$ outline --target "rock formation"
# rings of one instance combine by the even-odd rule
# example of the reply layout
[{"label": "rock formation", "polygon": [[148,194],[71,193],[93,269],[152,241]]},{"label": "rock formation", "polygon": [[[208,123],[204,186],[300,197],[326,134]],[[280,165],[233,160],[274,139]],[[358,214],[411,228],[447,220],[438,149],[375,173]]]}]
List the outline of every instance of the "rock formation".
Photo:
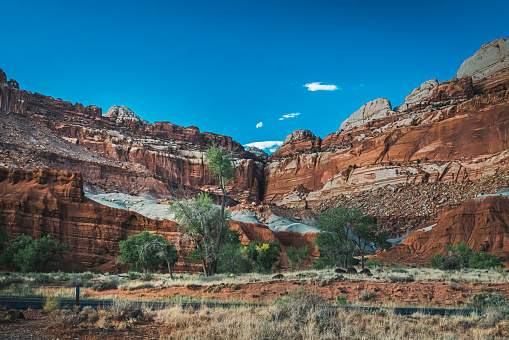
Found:
[{"label": "rock formation", "polygon": [[402,243],[385,252],[380,253],[377,257],[385,262],[396,263],[419,263],[425,265],[429,264],[429,259],[436,254],[447,255],[446,246],[450,244],[457,246],[460,242],[464,242],[475,251],[482,251],[499,255],[503,261],[509,261],[509,197],[498,195],[468,200],[456,208],[449,211],[441,216],[438,222],[428,231],[420,229]]},{"label": "rock formation", "polygon": [[391,116],[393,113],[391,104],[389,100],[385,98],[378,98],[363,105],[360,109],[355,112],[346,120],[342,123],[339,130],[344,131],[363,125],[375,119]]},{"label": "rock formation", "polygon": [[[377,219],[378,223],[396,237],[417,226],[436,222],[440,213],[454,208],[480,193],[494,193],[509,185],[509,68],[507,62],[508,40],[500,39],[482,46],[478,52],[461,65],[456,78],[441,82],[432,79],[422,84],[406,97],[405,102],[393,110],[390,101],[380,97],[364,105],[341,124],[340,129],[321,139],[308,130],[298,130],[287,136],[283,145],[268,158],[258,151],[250,152],[229,137],[201,131],[196,127],[182,127],[166,122],[148,123],[127,108],[114,106],[103,115],[100,108],[67,102],[22,90],[0,70],[0,165],[11,168],[30,169],[46,167],[83,172],[83,185],[88,191],[107,192],[120,191],[134,195],[149,193],[155,197],[177,197],[188,196],[202,190],[218,193],[216,182],[203,161],[203,151],[210,146],[222,147],[232,155],[236,165],[235,180],[230,183],[230,206],[240,202],[261,203],[291,210],[293,215],[318,213],[327,208],[341,205],[360,208]],[[243,229],[246,236],[251,232],[246,224]]]},{"label": "rock formation", "polygon": [[490,77],[503,70],[509,68],[509,38],[508,40],[501,38],[485,44],[472,56],[463,62],[457,73],[457,78],[461,78],[465,76],[471,76],[474,81],[478,81]]},{"label": "rock formation", "polygon": [[[156,197],[171,196],[181,197],[215,185],[215,179],[204,163],[203,151],[212,146],[224,148],[236,162],[236,175],[232,185],[231,195],[234,200],[248,199],[254,201],[259,200],[262,188],[264,159],[246,150],[230,137],[204,132],[193,126],[186,128],[166,122],[149,123],[124,106],[114,106],[101,116],[102,109],[93,106],[84,107],[81,103],[74,104],[58,99],[20,90],[15,81],[0,84],[0,165],[29,169],[46,167],[83,172],[86,190],[111,192],[119,189],[131,194],[151,194]],[[2,71],[2,81],[7,79]]]}]

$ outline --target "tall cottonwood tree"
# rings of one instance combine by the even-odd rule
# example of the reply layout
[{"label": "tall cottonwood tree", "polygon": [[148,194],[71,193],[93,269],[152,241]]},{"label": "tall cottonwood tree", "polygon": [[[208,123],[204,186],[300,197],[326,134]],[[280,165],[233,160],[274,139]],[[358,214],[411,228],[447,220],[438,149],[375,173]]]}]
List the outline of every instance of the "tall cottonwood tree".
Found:
[{"label": "tall cottonwood tree", "polygon": [[218,233],[216,239],[216,247],[219,248],[221,243],[222,235],[225,224],[225,218],[224,220],[227,195],[226,185],[229,180],[233,178],[235,171],[235,167],[231,159],[227,156],[223,150],[215,147],[212,147],[205,151],[205,160],[211,170],[218,181],[222,193],[221,206],[221,210]]},{"label": "tall cottonwood tree", "polygon": [[223,227],[229,219],[229,211],[226,211],[214,204],[212,199],[207,193],[201,193],[195,198],[187,200],[175,200],[173,205],[169,209],[170,213],[175,214],[175,218],[187,231],[187,236],[188,234],[197,248],[190,255],[194,260],[202,260],[203,269],[206,276],[213,275],[217,272],[217,264],[221,242],[225,238],[225,234]]}]

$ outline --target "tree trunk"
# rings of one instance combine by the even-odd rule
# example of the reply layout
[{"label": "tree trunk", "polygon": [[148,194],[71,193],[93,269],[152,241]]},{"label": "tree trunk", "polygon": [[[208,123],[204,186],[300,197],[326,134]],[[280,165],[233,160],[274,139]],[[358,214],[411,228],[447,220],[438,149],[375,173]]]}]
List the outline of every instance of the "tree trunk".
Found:
[{"label": "tree trunk", "polygon": [[170,276],[171,280],[173,280],[173,274],[171,268],[170,262],[168,262],[167,261],[168,269]]}]

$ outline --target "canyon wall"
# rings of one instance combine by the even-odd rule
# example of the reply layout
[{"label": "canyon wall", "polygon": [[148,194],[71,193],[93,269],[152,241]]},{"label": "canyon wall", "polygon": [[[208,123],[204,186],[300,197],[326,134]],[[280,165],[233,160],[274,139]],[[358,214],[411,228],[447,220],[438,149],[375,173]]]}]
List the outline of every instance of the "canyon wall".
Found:
[{"label": "canyon wall", "polygon": [[103,115],[101,109],[95,106],[85,107],[79,103],[75,104],[36,93],[20,90],[16,80],[7,80],[6,75],[0,69],[0,165],[28,169],[47,167],[83,172],[86,190],[100,190],[108,192],[119,190],[132,194],[151,194],[156,197],[167,196],[182,197],[204,189],[212,189],[217,187],[214,177],[204,162],[204,150],[213,146],[222,148],[230,154],[236,165],[236,175],[231,184],[231,197],[235,200],[259,200],[263,186],[263,159],[253,153],[247,151],[230,137],[204,132],[193,126],[185,128],[168,122],[157,122],[150,124],[125,107],[114,106]]},{"label": "canyon wall", "polygon": [[[407,96],[404,103],[393,109],[388,100],[379,98],[363,106],[342,124],[339,130],[321,139],[309,131],[299,130],[289,135],[282,146],[271,155],[265,169],[265,203],[293,209],[310,209],[316,213],[330,207],[341,205],[360,208],[377,219],[385,229],[392,231],[395,236],[416,225],[436,220],[438,213],[451,208],[480,193],[493,193],[509,185],[509,138],[509,69],[505,62],[492,58],[488,66],[477,66],[472,62],[463,65],[459,72],[463,77],[441,82],[434,79],[424,83]],[[471,59],[485,61],[484,55],[493,55],[493,45],[507,44],[503,39],[496,43],[484,45]]]}]

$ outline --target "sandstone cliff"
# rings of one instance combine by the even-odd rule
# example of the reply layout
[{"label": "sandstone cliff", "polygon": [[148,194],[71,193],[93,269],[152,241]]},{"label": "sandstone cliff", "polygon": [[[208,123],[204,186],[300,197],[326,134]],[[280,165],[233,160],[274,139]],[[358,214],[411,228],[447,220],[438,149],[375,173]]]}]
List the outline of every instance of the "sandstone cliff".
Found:
[{"label": "sandstone cliff", "polygon": [[[330,206],[343,205],[360,208],[377,218],[384,228],[392,231],[395,237],[416,225],[436,220],[438,212],[452,208],[481,192],[493,193],[509,185],[508,167],[509,101],[509,71],[501,58],[495,65],[496,71],[472,77],[468,75],[443,82],[431,80],[424,83],[407,96],[404,103],[392,111],[390,103],[382,98],[365,105],[342,124],[341,129],[321,139],[309,132],[290,138],[270,157],[265,169],[265,203],[297,209],[309,208],[316,213]],[[470,63],[466,70],[476,70],[485,67]],[[489,45],[503,46],[505,39]]]},{"label": "sandstone cliff", "polygon": [[429,259],[437,254],[447,255],[446,245],[451,244],[456,246],[463,241],[475,251],[480,251],[498,254],[504,262],[509,260],[509,197],[498,195],[476,199],[471,199],[441,216],[437,224],[427,231],[420,229],[402,243],[393,247],[390,251],[379,253],[376,257],[385,262],[396,263],[419,263],[423,265],[429,264]]},{"label": "sandstone cliff", "polygon": [[119,190],[132,194],[151,194],[156,197],[169,196],[181,197],[216,184],[212,174],[204,164],[203,151],[212,146],[220,147],[230,153],[236,164],[236,176],[232,184],[231,197],[237,200],[246,199],[258,201],[263,189],[263,158],[247,151],[230,137],[204,132],[193,126],[186,128],[166,122],[149,123],[124,106],[113,106],[103,116],[100,108],[93,106],[85,107],[79,103],[75,104],[19,89],[17,82],[13,80],[7,81],[5,74],[0,69],[0,165],[28,169],[47,167],[83,172],[85,187],[89,190],[100,190],[108,192]]}]

